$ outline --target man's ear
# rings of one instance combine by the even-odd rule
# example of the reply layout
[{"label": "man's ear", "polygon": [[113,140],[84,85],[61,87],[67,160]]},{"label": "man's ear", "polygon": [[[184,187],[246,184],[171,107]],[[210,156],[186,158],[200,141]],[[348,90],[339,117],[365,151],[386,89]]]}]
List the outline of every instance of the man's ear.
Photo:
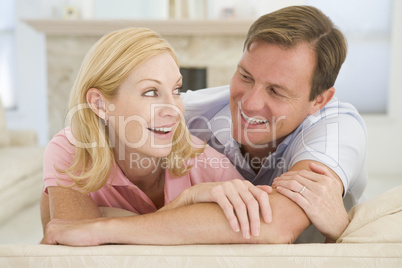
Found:
[{"label": "man's ear", "polygon": [[106,104],[105,99],[101,92],[96,88],[91,88],[87,91],[86,95],[86,99],[92,111],[100,117],[101,119],[106,120]]},{"label": "man's ear", "polygon": [[316,97],[312,102],[313,104],[310,109],[309,115],[312,115],[316,113],[322,109],[333,97],[335,93],[335,88],[333,87],[331,87]]}]

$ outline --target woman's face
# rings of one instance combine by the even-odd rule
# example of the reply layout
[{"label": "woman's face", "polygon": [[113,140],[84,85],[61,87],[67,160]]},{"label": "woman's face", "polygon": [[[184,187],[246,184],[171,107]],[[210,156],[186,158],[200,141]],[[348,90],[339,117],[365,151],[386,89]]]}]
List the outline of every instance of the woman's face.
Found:
[{"label": "woman's face", "polygon": [[184,106],[180,96],[179,88],[181,87],[182,79],[178,66],[170,54],[166,52],[154,56],[137,66],[119,88],[117,95],[106,103],[109,132],[112,141],[119,142],[119,158],[126,157],[128,153],[130,158],[124,160],[136,161],[141,157],[160,157],[167,156],[171,151],[173,139],[173,135],[179,124],[184,112]]}]

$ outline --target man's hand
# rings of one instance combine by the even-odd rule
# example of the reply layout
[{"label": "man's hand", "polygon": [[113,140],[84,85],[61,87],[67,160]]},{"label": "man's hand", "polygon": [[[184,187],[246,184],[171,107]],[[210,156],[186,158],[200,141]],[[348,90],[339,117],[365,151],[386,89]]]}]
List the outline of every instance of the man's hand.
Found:
[{"label": "man's hand", "polygon": [[255,186],[247,180],[237,180],[222,182],[203,183],[195,185],[181,193],[177,198],[161,210],[169,209],[181,206],[204,202],[213,202],[218,204],[222,209],[233,231],[237,232],[241,231],[244,238],[250,238],[250,235],[257,236],[260,234],[260,210],[263,222],[270,223],[272,220],[272,212],[270,207],[268,194],[272,192],[271,186]]},{"label": "man's hand", "polygon": [[292,200],[296,203],[303,209],[310,220],[319,231],[327,238],[327,242],[334,242],[343,232],[349,224],[349,219],[343,204],[342,197],[343,187],[338,177],[334,175],[333,171],[326,167],[309,161],[308,166],[310,170],[304,170],[290,171],[283,174],[274,180],[273,187],[276,187],[278,192]]}]

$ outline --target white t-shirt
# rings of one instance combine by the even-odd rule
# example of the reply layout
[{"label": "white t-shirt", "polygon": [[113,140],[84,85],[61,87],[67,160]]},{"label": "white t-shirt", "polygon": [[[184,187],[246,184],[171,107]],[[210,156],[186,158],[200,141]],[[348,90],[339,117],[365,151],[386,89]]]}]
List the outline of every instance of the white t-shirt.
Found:
[{"label": "white t-shirt", "polygon": [[[229,86],[210,88],[194,91],[188,91],[182,95],[186,110],[185,116],[190,132],[194,135],[205,141],[211,146],[228,157],[245,179],[256,185],[271,185],[274,179],[290,169],[296,163],[303,160],[312,160],[320,162],[332,169],[342,180],[344,188],[344,204],[347,211],[359,201],[367,184],[367,173],[365,165],[367,146],[367,131],[364,121],[355,108],[350,104],[341,102],[334,98],[318,113],[306,117],[299,127],[291,133],[278,145],[277,150],[266,159],[258,174],[253,171],[248,162],[240,152],[239,144],[231,137],[231,117],[229,103],[229,97],[230,93]],[[323,242],[324,237],[311,226],[300,236],[297,242]]]}]

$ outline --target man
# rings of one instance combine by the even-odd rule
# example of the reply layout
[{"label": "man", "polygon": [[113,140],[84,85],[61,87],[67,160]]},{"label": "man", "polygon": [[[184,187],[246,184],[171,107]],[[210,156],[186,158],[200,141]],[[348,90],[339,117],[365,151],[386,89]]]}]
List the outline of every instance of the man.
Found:
[{"label": "man", "polygon": [[[346,213],[336,195],[344,197],[345,206],[348,210],[359,200],[365,187],[367,176],[365,168],[365,160],[367,136],[364,122],[357,112],[351,105],[340,102],[333,97],[335,92],[333,85],[346,56],[346,42],[341,32],[334,28],[331,21],[317,9],[310,7],[289,7],[261,17],[251,26],[244,47],[244,53],[229,86],[208,89],[185,94],[186,116],[190,131],[195,135],[205,140],[214,148],[227,155],[243,176],[254,184],[272,184],[275,178],[279,177],[273,185],[278,187],[278,191],[300,205],[313,223],[321,229],[329,223],[324,218],[332,218],[338,227],[343,226],[336,234],[321,230],[330,240],[335,239],[348,224]],[[336,211],[327,210],[330,206],[328,202],[338,203]],[[321,176],[307,171],[312,169],[317,173],[322,173],[328,176]],[[325,166],[320,170],[313,163],[321,163]],[[287,171],[306,170],[301,174]],[[332,191],[330,195],[322,191]],[[336,180],[328,180],[330,176]]]},{"label": "man", "polygon": [[[269,195],[272,212],[272,223],[261,223],[261,230],[251,230],[252,237],[231,231],[221,207],[211,203],[189,205],[139,216],[117,219],[89,220],[85,223],[49,224],[43,242],[77,245],[90,245],[108,243],[153,244],[234,243],[292,243],[311,223],[325,236],[327,241],[335,241],[348,225],[349,221],[342,199],[343,196],[347,210],[358,201],[366,185],[365,157],[366,149],[366,129],[363,121],[354,108],[333,98],[335,91],[333,87],[340,68],[346,56],[346,43],[342,35],[325,15],[315,8],[293,6],[262,16],[251,26],[244,47],[244,52],[229,86],[185,93],[184,98],[187,122],[192,133],[205,140],[213,147],[227,155],[245,178],[255,184],[271,184],[276,189]],[[316,232],[312,228],[310,233],[303,233],[309,242],[324,241],[313,237]]]}]

